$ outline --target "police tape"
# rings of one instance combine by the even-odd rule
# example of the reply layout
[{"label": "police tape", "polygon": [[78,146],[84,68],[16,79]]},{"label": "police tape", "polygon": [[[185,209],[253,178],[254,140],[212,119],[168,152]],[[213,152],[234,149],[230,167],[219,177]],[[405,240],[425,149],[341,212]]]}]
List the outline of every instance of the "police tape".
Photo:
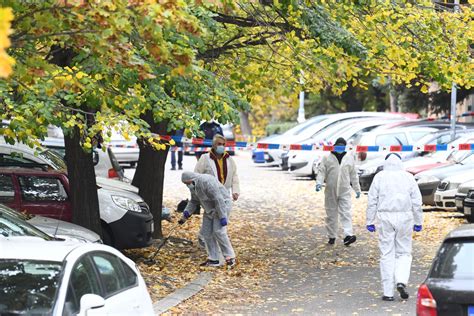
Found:
[{"label": "police tape", "polygon": [[[414,145],[371,146],[340,146],[328,145],[306,144],[284,144],[262,143],[236,142],[232,141],[227,141],[225,146],[227,151],[244,150],[253,150],[257,149],[268,150],[280,150],[287,151],[291,150],[306,151],[325,151],[323,152],[338,151],[365,152],[436,152],[456,150],[465,151],[469,151],[474,150],[474,144],[468,143],[455,145],[443,144],[430,144],[418,146]],[[190,138],[171,136],[167,136],[167,140],[173,139],[177,145],[173,146],[172,150],[196,151],[198,152],[207,151],[212,145],[212,140],[196,138]],[[161,139],[166,139],[162,135]]]}]

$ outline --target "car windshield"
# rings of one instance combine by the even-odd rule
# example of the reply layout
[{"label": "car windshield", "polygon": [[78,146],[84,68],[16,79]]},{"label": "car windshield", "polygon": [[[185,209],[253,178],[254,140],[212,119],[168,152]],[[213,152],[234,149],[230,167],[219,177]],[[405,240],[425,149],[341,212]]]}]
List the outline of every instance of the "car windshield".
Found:
[{"label": "car windshield", "polygon": [[5,212],[0,209],[0,235],[7,237],[20,236],[26,236],[39,237],[46,240],[52,240],[52,237],[43,232],[30,224],[19,217],[9,213]]},{"label": "car windshield", "polygon": [[56,170],[67,170],[67,167],[63,158],[56,152],[52,150],[48,149],[45,150],[38,155],[49,162],[50,166]]},{"label": "car windshield", "polygon": [[435,263],[430,277],[434,278],[451,279],[467,279],[474,280],[474,266],[473,262],[474,258],[473,256],[474,252],[474,240],[455,240],[451,241],[447,240],[441,247],[438,255],[438,259]]},{"label": "car windshield", "polygon": [[15,259],[0,259],[0,315],[17,314],[40,315],[51,315],[60,281],[60,276],[62,268],[62,264],[58,262],[25,260]]},{"label": "car windshield", "polygon": [[298,135],[308,128],[315,124],[316,124],[328,118],[328,116],[322,115],[323,116],[318,116],[310,119],[303,123],[299,124],[285,132],[283,135]]}]

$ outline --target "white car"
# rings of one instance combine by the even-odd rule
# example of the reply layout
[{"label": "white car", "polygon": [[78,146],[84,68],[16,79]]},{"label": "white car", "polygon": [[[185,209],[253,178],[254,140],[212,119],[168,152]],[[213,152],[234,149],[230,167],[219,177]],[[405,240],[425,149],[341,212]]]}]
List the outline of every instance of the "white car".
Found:
[{"label": "white car", "polygon": [[134,263],[118,251],[108,246],[97,244],[75,243],[47,241],[34,237],[14,237],[0,239],[0,314],[49,315],[154,315],[153,311],[152,302],[143,279]]},{"label": "white car", "polygon": [[[102,243],[99,235],[90,230],[75,224],[51,218],[36,215],[32,215],[18,212],[0,203],[0,223],[3,219],[4,226],[8,222],[9,231],[21,235],[23,234],[37,236],[45,239],[49,239],[48,237],[70,241]],[[0,234],[6,235],[6,233],[0,230]],[[36,228],[36,230],[30,228],[32,227]]]},{"label": "white car", "polygon": [[[342,113],[317,116],[308,120],[307,121],[296,126],[279,137],[272,140],[272,144],[283,145],[298,144],[298,143],[313,137],[325,129],[335,126],[344,121],[360,118],[360,119],[377,117],[384,118],[398,118],[403,119],[403,116],[395,114],[376,112],[348,112],[346,113]],[[275,149],[269,148],[268,152],[269,158],[273,164],[280,165],[282,162],[282,154],[286,151],[282,149]]]},{"label": "white car", "polygon": [[434,201],[437,208],[443,209],[447,211],[456,211],[456,195],[461,184],[474,180],[474,170],[469,170],[456,175],[450,176],[442,180],[438,186],[434,196]]},{"label": "white car", "polygon": [[456,207],[458,212],[463,212],[464,204],[463,204],[466,197],[469,192],[470,191],[474,190],[474,180],[472,181],[466,182],[462,184],[459,186],[455,197],[455,201]]},{"label": "white car", "polygon": [[[377,120],[371,119],[360,119],[343,121],[340,123],[335,125],[331,128],[328,128],[312,137],[312,138],[303,142],[305,144],[314,144],[318,143],[327,144],[333,144],[339,136],[347,140],[348,145],[352,145],[353,139],[359,135],[387,123],[394,122],[390,119],[382,119],[378,118]],[[288,166],[292,173],[299,176],[315,176],[317,172],[317,167],[322,158],[326,153],[322,151],[313,151],[295,150],[288,153]]]}]

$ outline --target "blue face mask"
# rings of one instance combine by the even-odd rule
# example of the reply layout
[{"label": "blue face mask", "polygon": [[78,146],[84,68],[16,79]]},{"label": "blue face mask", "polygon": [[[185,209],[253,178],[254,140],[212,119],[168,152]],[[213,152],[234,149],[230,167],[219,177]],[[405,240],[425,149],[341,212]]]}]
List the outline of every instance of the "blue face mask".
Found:
[{"label": "blue face mask", "polygon": [[224,153],[225,151],[225,147],[223,146],[217,146],[215,150],[216,153],[220,155]]},{"label": "blue face mask", "polygon": [[193,183],[189,184],[187,184],[187,186],[190,190],[194,190],[195,188],[195,184]]}]

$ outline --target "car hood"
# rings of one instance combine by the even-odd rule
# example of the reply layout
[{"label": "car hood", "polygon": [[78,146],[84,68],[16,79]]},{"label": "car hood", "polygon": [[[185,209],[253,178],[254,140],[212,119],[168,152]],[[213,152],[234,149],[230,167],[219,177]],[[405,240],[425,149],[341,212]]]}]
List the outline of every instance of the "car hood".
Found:
[{"label": "car hood", "polygon": [[437,177],[438,179],[442,180],[450,176],[463,172],[470,170],[472,170],[473,166],[472,164],[460,165],[462,164],[453,164],[451,165],[443,166],[439,167],[429,170],[421,172],[417,175],[418,177],[431,176]]},{"label": "car hood", "polygon": [[41,230],[51,236],[62,236],[74,239],[85,240],[89,242],[96,242],[101,240],[100,236],[94,232],[90,230],[75,224],[55,219],[45,217],[41,216],[35,216],[30,219],[27,222]]},{"label": "car hood", "polygon": [[458,184],[464,183],[469,181],[474,180],[474,169],[473,169],[462,172],[463,173],[453,175],[448,177],[444,179],[444,181],[448,181],[451,183],[460,183]]},{"label": "car hood", "polygon": [[474,180],[473,180],[461,184],[458,188],[458,193],[460,193],[467,194],[470,190],[474,190]]},{"label": "car hood", "polygon": [[138,203],[145,201],[136,193],[130,191],[103,187],[98,190],[99,197],[100,199],[100,195],[119,196],[128,198],[133,200]]},{"label": "car hood", "polygon": [[413,174],[416,174],[433,169],[440,167],[451,165],[453,163],[447,162],[443,162],[445,163],[432,163],[428,164],[420,165],[413,167],[406,168],[406,172],[407,171]]},{"label": "car hood", "polygon": [[100,177],[96,177],[96,181],[97,185],[105,189],[117,190],[121,190],[131,192],[138,194],[138,188],[128,183],[122,181],[111,179]]}]

